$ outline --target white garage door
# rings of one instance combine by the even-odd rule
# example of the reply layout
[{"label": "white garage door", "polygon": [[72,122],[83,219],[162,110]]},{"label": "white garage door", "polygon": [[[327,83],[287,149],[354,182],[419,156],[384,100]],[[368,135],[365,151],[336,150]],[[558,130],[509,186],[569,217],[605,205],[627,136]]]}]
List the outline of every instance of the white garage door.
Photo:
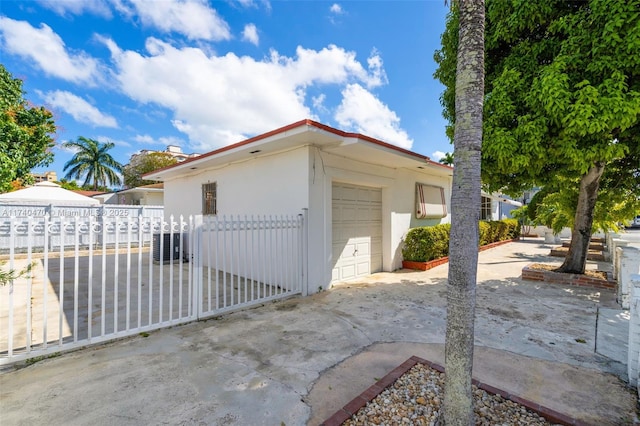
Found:
[{"label": "white garage door", "polygon": [[332,252],[333,258],[332,281],[342,281],[363,276],[382,270],[382,202],[381,189],[343,184],[334,183],[332,187]]}]

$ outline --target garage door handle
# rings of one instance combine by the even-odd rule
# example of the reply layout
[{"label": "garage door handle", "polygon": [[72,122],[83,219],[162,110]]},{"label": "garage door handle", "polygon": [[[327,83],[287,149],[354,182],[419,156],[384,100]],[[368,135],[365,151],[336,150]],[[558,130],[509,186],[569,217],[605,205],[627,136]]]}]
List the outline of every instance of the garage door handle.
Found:
[{"label": "garage door handle", "polygon": [[358,252],[358,251],[356,248],[353,253],[354,257]]}]

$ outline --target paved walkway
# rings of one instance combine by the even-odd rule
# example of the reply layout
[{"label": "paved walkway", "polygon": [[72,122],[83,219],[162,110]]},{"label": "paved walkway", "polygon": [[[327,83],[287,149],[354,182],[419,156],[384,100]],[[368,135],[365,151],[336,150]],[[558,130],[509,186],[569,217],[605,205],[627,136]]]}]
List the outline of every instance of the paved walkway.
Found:
[{"label": "paved walkway", "polygon": [[[413,354],[441,363],[445,331],[447,265],[424,272],[381,273],[307,298],[298,297],[206,321],[155,332],[148,337],[136,337],[38,362],[28,368],[0,373],[0,424],[138,424],[316,425]],[[521,268],[531,262],[559,260],[545,256],[550,250],[540,239],[508,244],[481,253],[477,291],[475,376],[480,380],[596,425],[632,423],[637,398],[621,379],[626,377],[624,350],[614,348],[623,342],[625,321],[612,291],[571,288],[519,280]],[[612,331],[596,326],[597,319],[612,316],[620,320],[610,323]]]}]

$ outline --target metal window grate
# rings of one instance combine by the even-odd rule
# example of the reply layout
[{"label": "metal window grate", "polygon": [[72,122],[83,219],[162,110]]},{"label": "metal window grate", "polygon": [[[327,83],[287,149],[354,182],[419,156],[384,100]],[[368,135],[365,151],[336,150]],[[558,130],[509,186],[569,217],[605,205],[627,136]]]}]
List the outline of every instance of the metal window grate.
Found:
[{"label": "metal window grate", "polygon": [[202,185],[202,215],[217,215],[217,183],[215,182],[213,183],[207,183]]}]

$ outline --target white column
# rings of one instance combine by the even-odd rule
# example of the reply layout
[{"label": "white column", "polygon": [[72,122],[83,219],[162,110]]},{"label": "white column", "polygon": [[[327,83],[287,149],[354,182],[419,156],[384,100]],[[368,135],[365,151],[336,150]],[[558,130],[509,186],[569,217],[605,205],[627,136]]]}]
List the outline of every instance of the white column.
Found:
[{"label": "white column", "polygon": [[638,386],[639,361],[640,345],[640,275],[635,274],[631,276],[632,292],[632,298],[630,305],[631,309],[630,313],[629,332],[628,357],[628,376],[630,385],[634,387]]},{"label": "white column", "polygon": [[618,278],[619,262],[619,254],[617,251],[617,247],[624,247],[628,245],[627,241],[619,239],[613,239],[611,242],[611,257],[613,270],[612,272],[615,279],[619,282]]},{"label": "white column", "polygon": [[631,283],[631,276],[635,274],[640,274],[640,249],[633,247],[617,247],[616,250],[617,276],[616,276],[618,284],[618,302],[622,305],[623,309],[629,309],[630,305]]}]

